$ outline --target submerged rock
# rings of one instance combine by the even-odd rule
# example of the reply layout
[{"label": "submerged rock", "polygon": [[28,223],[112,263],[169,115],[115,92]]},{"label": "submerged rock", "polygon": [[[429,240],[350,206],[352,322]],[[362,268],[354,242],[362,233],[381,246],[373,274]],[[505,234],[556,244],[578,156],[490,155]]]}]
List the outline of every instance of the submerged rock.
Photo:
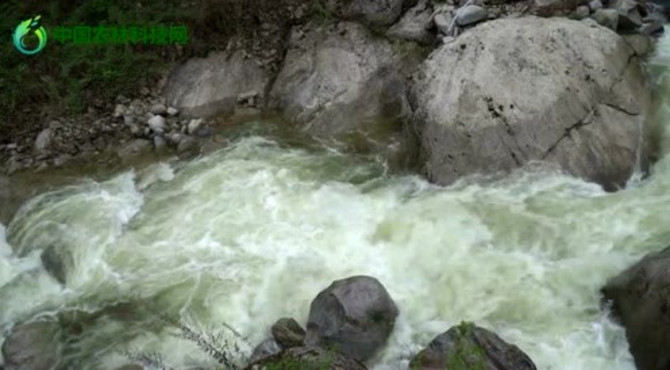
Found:
[{"label": "submerged rock", "polygon": [[318,346],[326,348],[334,348],[346,355],[361,361],[365,361],[373,355],[385,344],[393,329],[398,310],[389,294],[381,283],[377,279],[366,276],[356,276],[345,279],[334,281],[330,286],[318,294],[311,304],[307,327],[306,344],[310,346]]},{"label": "submerged rock", "polygon": [[468,31],[452,42],[443,45],[430,56],[415,77],[409,100],[414,110],[412,122],[420,142],[420,165],[430,180],[444,186],[463,176],[478,173],[488,174],[508,171],[538,160],[559,164],[566,173],[601,184],[606,190],[614,190],[624,185],[635,169],[639,154],[643,165],[648,155],[641,141],[645,111],[650,103],[650,93],[639,55],[625,40],[615,33],[600,27],[591,27],[583,22],[559,18],[526,17],[518,19],[503,19],[487,22]]},{"label": "submerged rock", "polygon": [[667,370],[670,365],[670,316],[670,292],[668,288],[670,284],[670,247],[660,252],[647,255],[640,261],[610,280],[602,290],[604,299],[611,304],[612,312],[621,322],[625,328],[630,351],[634,358],[637,369],[642,370]]},{"label": "submerged rock", "polygon": [[411,370],[466,369],[499,370],[535,370],[536,366],[528,356],[517,347],[506,342],[493,332],[476,326],[474,324],[462,323],[461,325],[453,327],[438,336],[410,362]]},{"label": "submerged rock", "polygon": [[2,356],[4,360],[4,370],[51,370],[57,367],[61,348],[60,339],[60,330],[57,323],[44,321],[18,325],[15,326],[5,340],[2,346]]}]

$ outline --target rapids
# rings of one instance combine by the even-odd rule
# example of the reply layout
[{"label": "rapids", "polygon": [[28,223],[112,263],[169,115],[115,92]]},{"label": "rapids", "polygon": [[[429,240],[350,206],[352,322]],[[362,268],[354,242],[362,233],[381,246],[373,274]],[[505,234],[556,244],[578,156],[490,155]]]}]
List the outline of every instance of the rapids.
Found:
[{"label": "rapids", "polygon": [[[386,286],[401,313],[387,347],[369,365],[376,370],[406,368],[409,359],[439,333],[464,320],[476,322],[523,349],[542,370],[634,370],[623,329],[609,320],[600,306],[599,288],[611,277],[647,253],[670,243],[670,157],[661,157],[649,178],[630,182],[626,189],[613,193],[537,164],[501,178],[466,178],[450,187],[436,187],[416,176],[391,174],[373,158],[344,154],[332,149],[299,147],[256,135],[245,135],[221,150],[188,162],[163,162],[139,171],[124,172],[101,182],[90,181],[43,194],[27,202],[5,229],[0,227],[0,330],[8,330],[14,323],[42,316],[56,316],[71,328],[63,354],[63,369],[111,369],[129,362],[122,352],[159,353],[166,364],[178,369],[215,366],[212,359],[181,338],[159,316],[174,315],[202,330],[220,332],[226,322],[254,345],[264,338],[274,320],[288,315],[304,322],[312,299],[333,280],[356,274],[372,274]],[[666,35],[651,63],[659,95],[666,100],[665,66],[670,62],[670,38]],[[39,255],[44,247],[56,248],[63,262],[66,285],[62,285],[44,270]],[[660,103],[658,117],[670,117],[670,110]],[[242,351],[251,349],[241,342]]]}]

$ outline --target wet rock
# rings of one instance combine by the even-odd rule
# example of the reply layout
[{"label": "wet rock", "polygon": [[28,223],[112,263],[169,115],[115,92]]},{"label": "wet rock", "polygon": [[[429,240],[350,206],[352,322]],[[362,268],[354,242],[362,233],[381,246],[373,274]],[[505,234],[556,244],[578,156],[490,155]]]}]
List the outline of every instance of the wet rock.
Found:
[{"label": "wet rock", "polygon": [[249,359],[250,363],[255,363],[261,360],[280,353],[282,350],[281,346],[274,339],[270,338],[262,342],[254,348],[251,355]]},{"label": "wet rock", "polygon": [[297,321],[291,318],[280,318],[271,328],[271,332],[274,339],[281,347],[285,349],[287,348],[296,347],[304,345],[305,334],[304,330]]},{"label": "wet rock", "polygon": [[619,15],[616,9],[598,9],[593,13],[591,17],[600,25],[616,31],[618,26],[619,19]]},{"label": "wet rock", "polygon": [[320,346],[326,348],[336,348],[345,355],[363,361],[368,359],[385,344],[393,329],[398,310],[389,294],[381,283],[377,279],[367,276],[355,276],[346,279],[334,281],[330,286],[318,294],[311,304],[307,325],[306,344],[312,346]]},{"label": "wet rock", "polygon": [[334,13],[343,19],[358,21],[373,26],[387,26],[392,24],[400,17],[405,3],[410,3],[410,0],[351,0],[347,1],[330,1],[326,3],[330,11]]},{"label": "wet rock", "polygon": [[215,54],[205,59],[193,59],[175,70],[171,75],[166,86],[165,93],[168,105],[177,108],[183,116],[194,117],[206,117],[216,115],[233,115],[238,96],[242,93],[252,90],[264,92],[270,81],[270,75],[256,64],[246,59],[244,51],[237,51],[232,53],[221,53]]},{"label": "wet rock", "polygon": [[187,136],[182,136],[182,138],[179,143],[177,147],[177,151],[181,154],[193,154],[197,151],[199,150],[197,141],[193,137]]},{"label": "wet rock", "polygon": [[647,162],[648,154],[640,141],[644,112],[651,100],[647,81],[638,55],[619,35],[601,27],[592,28],[582,22],[561,18],[526,17],[517,19],[503,19],[487,22],[464,33],[451,43],[443,45],[430,56],[415,76],[409,102],[414,108],[412,124],[419,138],[421,166],[429,180],[442,185],[450,184],[460,177],[477,173],[482,174],[505,173],[533,161],[543,161],[559,165],[566,173],[600,184],[608,191],[623,187],[634,170],[640,152],[643,162]]},{"label": "wet rock", "polygon": [[408,10],[402,18],[387,31],[387,37],[413,41],[424,44],[432,44],[435,40],[435,36],[430,30],[433,26],[432,18],[433,10],[428,0],[419,0],[417,5]]},{"label": "wet rock", "polygon": [[474,5],[469,5],[459,9],[456,14],[456,21],[459,26],[468,26],[479,22],[487,19],[488,15],[488,10],[480,6]]},{"label": "wet rock", "polygon": [[146,370],[142,366],[134,364],[127,364],[129,365],[125,365],[118,368],[115,370]]},{"label": "wet rock", "polygon": [[318,347],[308,346],[303,347],[296,347],[285,350],[279,353],[265,358],[254,363],[244,370],[265,368],[272,369],[289,369],[312,370],[366,370],[365,365],[358,361],[343,354]]},{"label": "wet rock", "polygon": [[52,245],[45,248],[42,252],[40,256],[42,264],[46,271],[59,282],[62,284],[66,284],[67,280],[67,272],[73,270],[75,266],[74,258],[68,249],[56,245]]},{"label": "wet rock", "polygon": [[57,367],[61,347],[60,342],[60,331],[56,323],[44,321],[18,325],[14,327],[2,346],[2,356],[4,359],[4,366],[6,370],[51,370]]},{"label": "wet rock", "polygon": [[615,277],[609,280],[602,290],[604,299],[610,303],[613,313],[625,327],[630,351],[634,358],[637,369],[642,370],[666,370],[670,361],[670,353],[667,349],[670,345],[670,311],[667,306],[670,301],[670,292],[668,288],[670,284],[670,247],[659,252],[650,254]]},{"label": "wet rock", "polygon": [[464,323],[451,328],[446,332],[438,336],[410,362],[410,368],[414,370],[455,369],[517,370],[535,370],[536,366],[528,356],[517,347],[506,342],[493,332],[470,324]]},{"label": "wet rock", "polygon": [[301,38],[298,27],[293,30],[289,49],[282,69],[277,78],[271,93],[271,107],[279,110],[284,119],[301,127],[311,134],[327,139],[331,139],[354,132],[376,130],[382,122],[397,121],[409,110],[405,95],[405,78],[414,57],[418,57],[418,51],[408,45],[408,52],[399,52],[384,38],[376,37],[367,28],[355,23],[343,22],[333,27],[323,26],[313,26]]},{"label": "wet rock", "polygon": [[53,130],[50,128],[46,128],[41,131],[36,138],[34,146],[38,152],[42,152],[46,150],[50,147],[52,140],[54,136]]},{"label": "wet rock", "polygon": [[148,120],[147,123],[149,127],[153,132],[158,133],[160,134],[164,132],[166,125],[165,118],[159,115],[155,115]]}]

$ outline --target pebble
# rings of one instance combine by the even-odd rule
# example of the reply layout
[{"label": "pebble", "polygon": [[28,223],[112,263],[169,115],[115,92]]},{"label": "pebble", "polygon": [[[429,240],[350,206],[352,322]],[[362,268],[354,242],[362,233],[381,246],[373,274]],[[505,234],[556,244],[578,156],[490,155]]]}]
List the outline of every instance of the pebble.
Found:
[{"label": "pebble", "polygon": [[159,115],[155,115],[148,120],[148,125],[154,133],[159,133],[159,134],[164,132],[165,128],[165,118]]},{"label": "pebble", "polygon": [[124,114],[126,111],[126,106],[122,104],[117,104],[115,108],[113,113],[113,117],[116,118],[125,117]]},{"label": "pebble", "polygon": [[50,144],[53,137],[53,133],[52,129],[48,128],[46,128],[39,133],[35,141],[35,149],[39,151],[42,151],[47,149],[47,148]]},{"label": "pebble", "polygon": [[199,129],[203,122],[203,120],[201,119],[192,119],[188,124],[187,128],[187,132],[190,136],[191,135]]},{"label": "pebble", "polygon": [[164,138],[158,135],[155,135],[153,139],[154,143],[154,147],[157,149],[161,149],[165,147],[166,146],[166,142]]},{"label": "pebble", "polygon": [[179,110],[173,107],[168,107],[167,110],[167,114],[170,116],[176,116],[179,112]]}]

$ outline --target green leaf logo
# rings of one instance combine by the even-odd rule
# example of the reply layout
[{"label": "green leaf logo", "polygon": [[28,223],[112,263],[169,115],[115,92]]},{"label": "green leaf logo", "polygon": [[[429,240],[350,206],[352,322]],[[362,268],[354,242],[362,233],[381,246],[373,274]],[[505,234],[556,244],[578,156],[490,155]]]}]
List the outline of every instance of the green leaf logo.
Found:
[{"label": "green leaf logo", "polygon": [[[21,22],[16,28],[13,35],[13,42],[16,48],[22,53],[28,55],[33,55],[38,53],[46,46],[47,40],[47,34],[45,28],[40,23],[41,16],[38,15],[30,19]],[[36,37],[37,39],[37,45],[29,45],[29,39]]]}]

